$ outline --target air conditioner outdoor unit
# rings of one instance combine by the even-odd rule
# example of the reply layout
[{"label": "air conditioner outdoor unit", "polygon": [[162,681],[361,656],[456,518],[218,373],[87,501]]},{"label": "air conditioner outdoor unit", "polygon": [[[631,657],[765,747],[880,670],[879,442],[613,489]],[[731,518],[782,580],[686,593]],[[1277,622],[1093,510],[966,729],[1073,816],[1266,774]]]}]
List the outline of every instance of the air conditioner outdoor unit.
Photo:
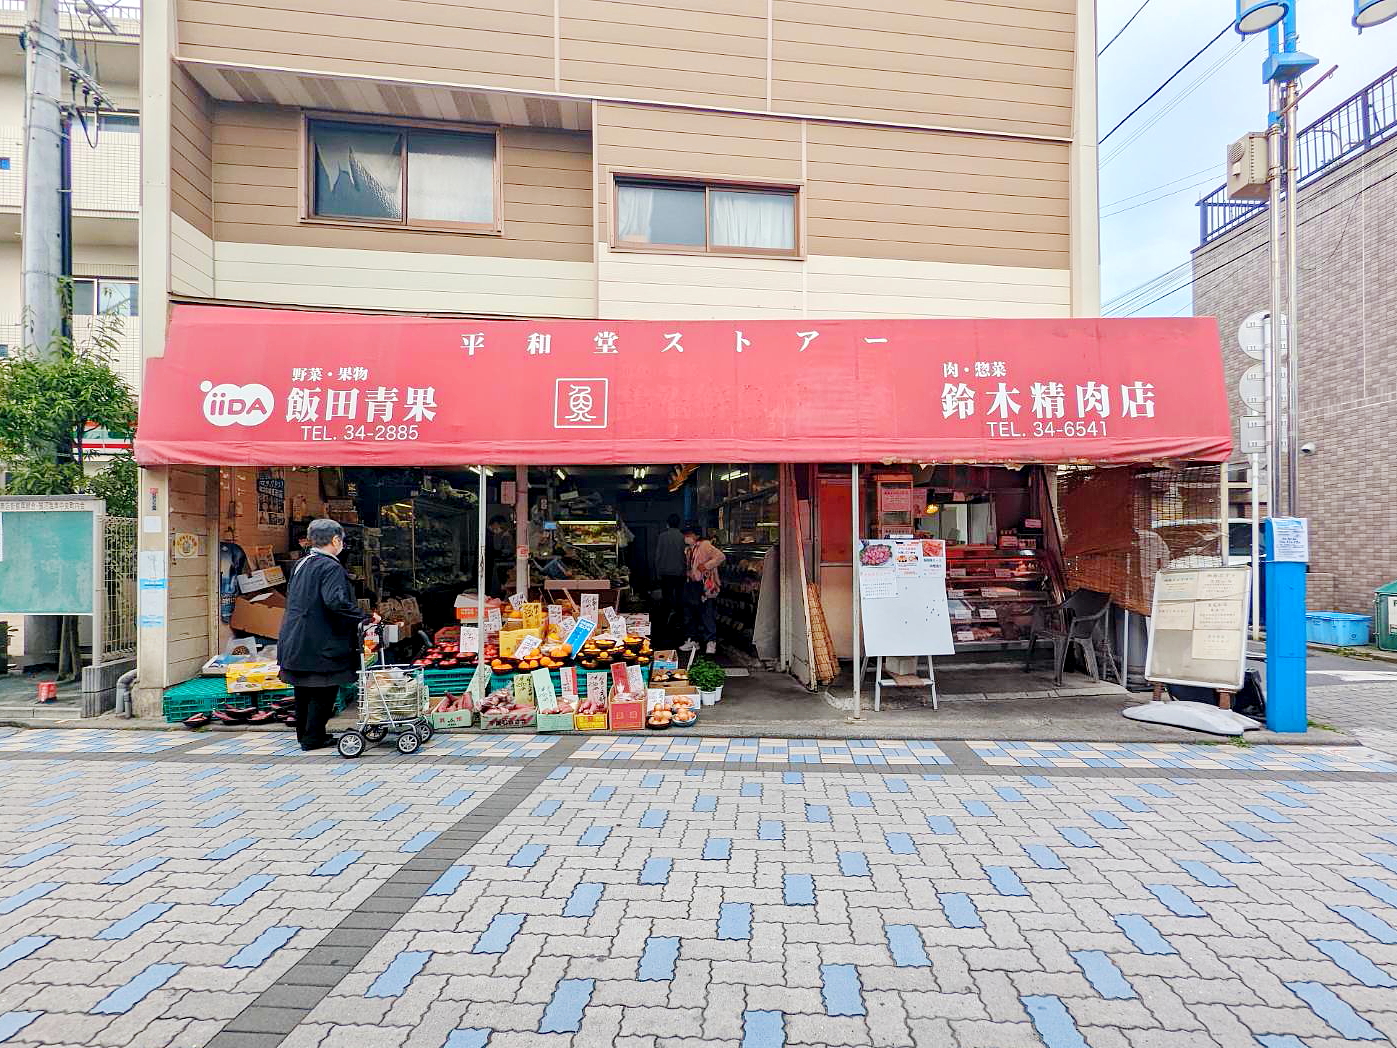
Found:
[{"label": "air conditioner outdoor unit", "polygon": [[1264,132],[1251,132],[1229,146],[1227,168],[1227,195],[1229,199],[1264,200],[1269,197],[1268,172],[1268,148],[1267,137]]}]

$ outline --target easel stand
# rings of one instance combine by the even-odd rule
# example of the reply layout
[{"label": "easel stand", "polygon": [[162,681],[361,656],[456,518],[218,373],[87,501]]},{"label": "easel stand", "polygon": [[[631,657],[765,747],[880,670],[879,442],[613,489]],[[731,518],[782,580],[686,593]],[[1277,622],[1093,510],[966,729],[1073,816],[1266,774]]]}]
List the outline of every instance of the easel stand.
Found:
[{"label": "easel stand", "polygon": [[[1215,689],[1219,698],[1219,708],[1225,710],[1232,710],[1234,691],[1223,689]],[[1165,702],[1174,701],[1163,684],[1155,683],[1153,687],[1153,702]]]},{"label": "easel stand", "polygon": [[[932,709],[939,710],[939,700],[932,659],[930,655],[911,656],[914,660],[913,672],[909,674],[896,674],[884,681],[883,672],[883,655],[860,661],[859,680],[865,679],[870,668],[874,668],[874,712],[881,711],[881,688],[885,683],[893,687],[929,687]],[[917,675],[916,661],[925,658],[927,665],[927,676],[923,678]]]}]

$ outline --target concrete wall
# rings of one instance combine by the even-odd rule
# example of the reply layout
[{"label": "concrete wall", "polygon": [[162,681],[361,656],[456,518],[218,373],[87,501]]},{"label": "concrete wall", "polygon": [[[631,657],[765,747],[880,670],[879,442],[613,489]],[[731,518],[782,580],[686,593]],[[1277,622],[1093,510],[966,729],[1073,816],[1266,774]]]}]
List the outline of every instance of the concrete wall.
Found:
[{"label": "concrete wall", "polygon": [[[1332,171],[1301,193],[1297,242],[1300,251],[1299,310],[1300,443],[1313,442],[1317,453],[1299,458],[1299,513],[1311,519],[1312,589],[1332,602],[1325,609],[1371,614],[1373,589],[1397,578],[1397,516],[1391,511],[1397,481],[1397,281],[1397,141],[1391,141]],[[1252,362],[1237,349],[1236,331],[1247,314],[1269,308],[1268,224],[1263,212],[1232,233],[1194,252],[1194,312],[1219,317],[1229,387]],[[1234,416],[1243,409],[1234,397]]]}]

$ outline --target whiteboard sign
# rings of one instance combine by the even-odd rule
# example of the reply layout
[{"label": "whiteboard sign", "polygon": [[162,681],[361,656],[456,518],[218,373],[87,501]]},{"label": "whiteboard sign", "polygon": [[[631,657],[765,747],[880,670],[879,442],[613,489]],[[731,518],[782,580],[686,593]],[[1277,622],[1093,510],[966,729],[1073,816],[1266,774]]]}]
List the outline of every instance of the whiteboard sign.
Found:
[{"label": "whiteboard sign", "polygon": [[1146,678],[1151,681],[1236,691],[1242,685],[1245,663],[1245,632],[1248,620],[1250,568],[1246,566],[1193,569],[1166,569],[1156,573],[1146,661]]},{"label": "whiteboard sign", "polygon": [[945,542],[938,540],[861,539],[858,557],[858,579],[865,652],[870,656],[946,655],[954,653],[947,599]]}]

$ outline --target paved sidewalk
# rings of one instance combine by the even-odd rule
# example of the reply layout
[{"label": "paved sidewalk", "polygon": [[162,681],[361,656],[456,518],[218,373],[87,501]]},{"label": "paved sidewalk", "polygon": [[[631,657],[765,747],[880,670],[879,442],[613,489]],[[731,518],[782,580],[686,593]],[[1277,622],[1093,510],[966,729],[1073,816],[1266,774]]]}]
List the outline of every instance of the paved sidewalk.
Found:
[{"label": "paved sidewalk", "polygon": [[0,1044],[126,1048],[588,1047],[653,1048],[870,1045],[963,1048],[1324,1048],[1397,1039],[1397,759],[1363,748],[776,740],[590,739],[504,736],[434,740],[411,758],[381,748],[356,761],[289,751],[281,737],[0,731],[0,816],[11,830],[0,846]]}]

